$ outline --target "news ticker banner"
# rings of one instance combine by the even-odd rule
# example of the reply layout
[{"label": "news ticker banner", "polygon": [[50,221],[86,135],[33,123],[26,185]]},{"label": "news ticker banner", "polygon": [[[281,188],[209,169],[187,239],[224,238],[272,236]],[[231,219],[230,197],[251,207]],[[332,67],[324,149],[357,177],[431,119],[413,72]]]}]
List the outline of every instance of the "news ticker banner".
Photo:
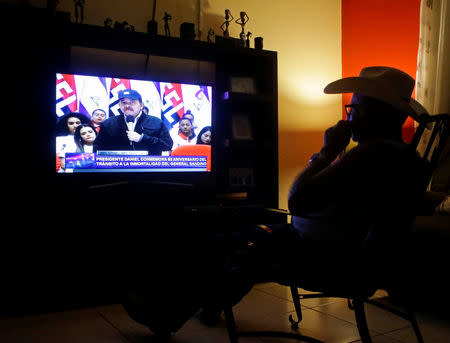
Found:
[{"label": "news ticker banner", "polygon": [[119,171],[140,171],[144,170],[155,171],[173,171],[177,170],[194,171],[207,171],[207,156],[166,156],[118,155],[102,155],[94,153],[66,153],[65,158],[65,164],[66,170],[81,171]]}]

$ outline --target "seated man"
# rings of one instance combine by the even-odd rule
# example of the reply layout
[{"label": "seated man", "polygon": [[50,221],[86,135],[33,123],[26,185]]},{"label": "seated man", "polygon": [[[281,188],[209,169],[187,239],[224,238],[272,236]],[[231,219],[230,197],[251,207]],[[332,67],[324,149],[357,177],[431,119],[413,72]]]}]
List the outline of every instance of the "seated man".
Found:
[{"label": "seated man", "polygon": [[[325,93],[353,93],[351,104],[346,105],[347,121],[341,120],[325,131],[323,148],[313,155],[308,166],[297,176],[290,190],[288,205],[292,216],[292,224],[268,227],[248,236],[254,243],[254,254],[250,253],[242,265],[256,281],[266,281],[283,274],[283,270],[304,270],[312,263],[323,266],[327,270],[338,273],[336,266],[355,267],[364,260],[360,256],[372,258],[380,266],[389,264],[402,247],[402,240],[406,240],[407,231],[415,217],[416,209],[422,198],[426,187],[427,173],[426,165],[412,148],[402,140],[402,126],[408,115],[415,118],[427,111],[411,97],[415,82],[409,75],[395,68],[383,67],[370,67],[362,69],[359,77],[349,77],[331,83],[324,89]],[[357,142],[357,146],[343,153],[351,138]]]},{"label": "seated man", "polygon": [[[349,77],[331,83],[324,89],[325,93],[338,93],[353,92],[351,104],[346,105],[347,121],[340,121],[334,126],[325,131],[323,148],[311,158],[310,163],[296,178],[289,194],[289,209],[293,215],[292,226],[301,238],[326,251],[330,249],[339,255],[351,253],[365,246],[368,240],[379,249],[393,249],[396,242],[404,236],[404,230],[409,227],[415,215],[417,206],[425,190],[425,166],[414,150],[402,141],[402,126],[408,115],[416,118],[422,113],[427,111],[410,97],[415,83],[409,75],[397,69],[385,67],[369,67],[362,69],[359,77]],[[348,144],[351,137],[358,145],[338,158]]]}]

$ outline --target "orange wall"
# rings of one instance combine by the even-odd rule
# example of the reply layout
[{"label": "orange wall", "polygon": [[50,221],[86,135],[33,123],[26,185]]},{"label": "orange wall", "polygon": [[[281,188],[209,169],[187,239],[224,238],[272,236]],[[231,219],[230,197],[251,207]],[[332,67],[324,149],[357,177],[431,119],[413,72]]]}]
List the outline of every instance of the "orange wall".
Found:
[{"label": "orange wall", "polygon": [[[419,40],[420,20],[420,0],[342,0],[342,77],[358,75],[362,67],[380,65],[395,67],[404,71],[415,79],[416,77],[417,57]],[[409,118],[404,128],[403,135],[405,140],[409,141],[414,132],[413,121]],[[343,104],[350,103],[351,94],[343,94]]]}]

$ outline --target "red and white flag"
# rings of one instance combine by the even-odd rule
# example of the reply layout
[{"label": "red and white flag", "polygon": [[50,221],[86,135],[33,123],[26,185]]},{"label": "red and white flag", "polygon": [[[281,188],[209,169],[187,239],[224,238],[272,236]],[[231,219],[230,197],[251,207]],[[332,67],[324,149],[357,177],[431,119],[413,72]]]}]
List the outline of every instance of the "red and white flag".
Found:
[{"label": "red and white flag", "polygon": [[120,115],[121,113],[119,106],[118,94],[121,90],[130,89],[131,89],[130,83],[130,79],[111,78],[110,94],[109,113],[109,117]]},{"label": "red and white flag", "polygon": [[75,82],[74,75],[65,74],[61,74],[57,73],[56,76],[56,111],[57,117],[61,117],[65,114],[78,111],[78,104],[76,87]]}]

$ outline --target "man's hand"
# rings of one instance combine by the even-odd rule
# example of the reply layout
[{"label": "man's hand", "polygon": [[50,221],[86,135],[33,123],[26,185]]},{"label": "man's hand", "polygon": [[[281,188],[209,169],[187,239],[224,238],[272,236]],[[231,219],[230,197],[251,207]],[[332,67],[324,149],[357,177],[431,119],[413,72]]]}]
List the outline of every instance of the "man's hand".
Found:
[{"label": "man's hand", "polygon": [[138,133],[134,131],[126,131],[127,133],[128,139],[133,142],[139,142],[141,139],[141,134]]},{"label": "man's hand", "polygon": [[331,162],[345,149],[348,144],[349,144],[352,132],[351,131],[351,126],[350,122],[346,121],[340,120],[337,124],[329,128],[325,131],[324,138],[324,144],[320,152],[320,154]]}]

